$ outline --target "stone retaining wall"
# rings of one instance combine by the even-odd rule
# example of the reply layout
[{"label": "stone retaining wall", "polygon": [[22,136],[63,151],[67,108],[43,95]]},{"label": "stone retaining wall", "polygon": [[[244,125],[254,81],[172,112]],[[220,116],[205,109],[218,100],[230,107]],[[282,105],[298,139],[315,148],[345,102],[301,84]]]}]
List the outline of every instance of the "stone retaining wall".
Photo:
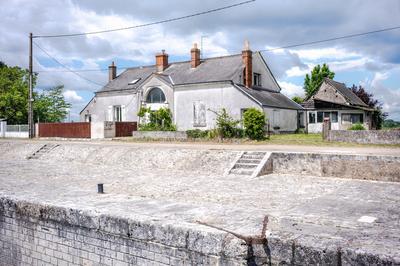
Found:
[{"label": "stone retaining wall", "polygon": [[97,215],[76,210],[11,200],[7,198],[0,198],[0,265],[4,266],[21,265],[189,265],[214,265],[218,264],[227,265],[241,265],[246,263],[247,255],[247,250],[246,246],[241,245],[241,241],[223,232],[212,229],[203,228],[199,230],[200,225],[183,224],[179,227],[171,223],[140,220],[132,220],[104,215]]},{"label": "stone retaining wall", "polygon": [[400,182],[400,158],[393,156],[377,156],[355,155],[314,154],[310,153],[273,153],[270,158],[272,161],[272,172],[279,174],[300,174],[314,176],[321,176],[372,180]]},{"label": "stone retaining wall", "polygon": [[185,140],[189,137],[187,137],[187,133],[184,131],[135,131],[132,133],[132,137],[136,139],[162,139],[181,140]]},{"label": "stone retaining wall", "polygon": [[347,142],[365,144],[400,144],[400,130],[331,130],[328,132],[327,141]]}]

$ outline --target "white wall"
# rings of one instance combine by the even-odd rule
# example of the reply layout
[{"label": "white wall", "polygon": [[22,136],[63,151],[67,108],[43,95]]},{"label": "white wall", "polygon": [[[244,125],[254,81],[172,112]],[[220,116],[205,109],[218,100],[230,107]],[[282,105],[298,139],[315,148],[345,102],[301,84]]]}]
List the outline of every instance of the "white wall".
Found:
[{"label": "white wall", "polygon": [[[298,112],[297,110],[286,109],[282,109],[274,108],[264,107],[264,112],[266,116],[266,119],[269,121],[270,125],[270,131],[274,131],[293,132],[297,130],[297,126]],[[279,129],[277,130],[273,128],[275,127],[279,127]]]},{"label": "white wall", "polygon": [[[176,114],[174,117],[178,130],[186,130],[196,128],[204,130],[207,129],[211,129],[215,127],[215,119],[216,115],[207,109],[219,111],[224,107],[234,119],[241,119],[241,110],[244,109],[254,107],[262,110],[262,108],[256,103],[230,84],[220,84],[200,85],[183,86],[175,87],[175,92],[174,99],[175,103],[174,114]],[[206,123],[204,127],[193,127],[194,109],[193,105],[195,101],[200,101],[205,104],[206,112]]]},{"label": "white wall", "polygon": [[137,94],[131,93],[125,93],[117,92],[115,93],[98,94],[88,105],[82,112],[80,117],[81,121],[85,121],[85,114],[90,114],[91,116],[92,122],[98,122],[109,121],[109,108],[115,105],[120,105],[122,108],[122,115],[123,121],[137,121],[138,104],[137,99]]}]

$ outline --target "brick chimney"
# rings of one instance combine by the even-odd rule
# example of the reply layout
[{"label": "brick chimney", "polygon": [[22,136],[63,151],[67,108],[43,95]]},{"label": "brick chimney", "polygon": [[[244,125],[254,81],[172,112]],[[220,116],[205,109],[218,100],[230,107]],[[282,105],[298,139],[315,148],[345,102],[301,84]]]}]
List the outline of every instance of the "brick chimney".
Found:
[{"label": "brick chimney", "polygon": [[109,67],[109,81],[111,81],[116,78],[116,74],[117,68],[114,63],[114,61],[112,61],[112,63]]},{"label": "brick chimney", "polygon": [[165,53],[165,50],[162,50],[162,52],[157,54],[156,55],[156,62],[157,72],[163,72],[168,66],[168,54]]},{"label": "brick chimney", "polygon": [[247,88],[251,88],[253,84],[252,62],[252,50],[251,52],[249,45],[249,43],[246,39],[244,47],[242,54],[243,63],[245,67],[243,72],[244,84]]},{"label": "brick chimney", "polygon": [[196,68],[199,64],[200,66],[200,49],[197,48],[197,43],[195,43],[194,42],[193,47],[191,50],[191,66],[192,68]]}]

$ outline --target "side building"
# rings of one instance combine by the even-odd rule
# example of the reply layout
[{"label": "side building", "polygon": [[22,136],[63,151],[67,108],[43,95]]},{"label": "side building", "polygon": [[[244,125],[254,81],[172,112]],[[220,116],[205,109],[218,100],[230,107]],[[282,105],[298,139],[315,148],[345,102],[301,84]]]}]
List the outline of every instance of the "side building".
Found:
[{"label": "side building", "polygon": [[373,129],[375,126],[372,119],[372,115],[375,110],[366,104],[343,83],[338,82],[328,78],[325,78],[318,90],[310,97],[303,102],[302,105],[306,110],[306,126],[309,133],[317,133],[322,132],[322,126],[324,118],[330,118],[332,130],[346,130],[354,124],[362,124],[367,129]]},{"label": "side building", "polygon": [[196,45],[190,50],[191,61],[169,63],[167,54],[163,51],[155,56],[156,65],[136,67],[127,69],[117,76],[114,62],[109,68],[109,81],[93,98],[81,112],[81,120],[98,122],[105,121],[135,121],[139,123],[137,114],[141,107],[150,107],[153,111],[163,107],[169,108],[173,114],[173,118],[178,130],[199,129],[210,129],[215,127],[215,112],[225,108],[231,116],[237,119],[241,119],[245,110],[252,107],[259,109],[266,114],[271,130],[281,132],[295,132],[299,126],[299,117],[303,110],[303,107],[283,95],[279,86],[261,53],[251,51],[247,42],[241,54],[204,59],[200,59],[200,51]]}]

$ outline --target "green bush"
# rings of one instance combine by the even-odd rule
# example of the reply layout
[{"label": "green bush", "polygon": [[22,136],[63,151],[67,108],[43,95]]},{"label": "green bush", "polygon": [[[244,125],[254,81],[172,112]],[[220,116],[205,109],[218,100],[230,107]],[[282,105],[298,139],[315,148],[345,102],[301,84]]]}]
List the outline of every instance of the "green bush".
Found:
[{"label": "green bush", "polygon": [[227,112],[225,108],[222,108],[220,112],[214,112],[217,116],[216,120],[216,124],[219,137],[222,138],[234,138],[237,131],[237,127],[240,121],[238,120],[233,119]]},{"label": "green bush", "polygon": [[207,130],[193,129],[195,130],[187,130],[186,132],[188,137],[191,138],[207,138],[208,136],[209,131]]},{"label": "green bush", "polygon": [[365,130],[365,128],[361,123],[357,123],[353,125],[347,130]]},{"label": "green bush", "polygon": [[169,108],[161,108],[155,111],[154,111],[149,108],[145,108],[143,107],[139,109],[138,115],[141,119],[147,117],[149,121],[145,123],[139,125],[139,130],[144,131],[176,131],[176,126],[173,124],[172,119],[172,114]]},{"label": "green bush", "polygon": [[245,134],[251,139],[258,140],[264,139],[265,136],[264,131],[265,120],[265,116],[263,112],[255,108],[250,108],[244,112],[244,120],[243,118],[244,130]]}]

